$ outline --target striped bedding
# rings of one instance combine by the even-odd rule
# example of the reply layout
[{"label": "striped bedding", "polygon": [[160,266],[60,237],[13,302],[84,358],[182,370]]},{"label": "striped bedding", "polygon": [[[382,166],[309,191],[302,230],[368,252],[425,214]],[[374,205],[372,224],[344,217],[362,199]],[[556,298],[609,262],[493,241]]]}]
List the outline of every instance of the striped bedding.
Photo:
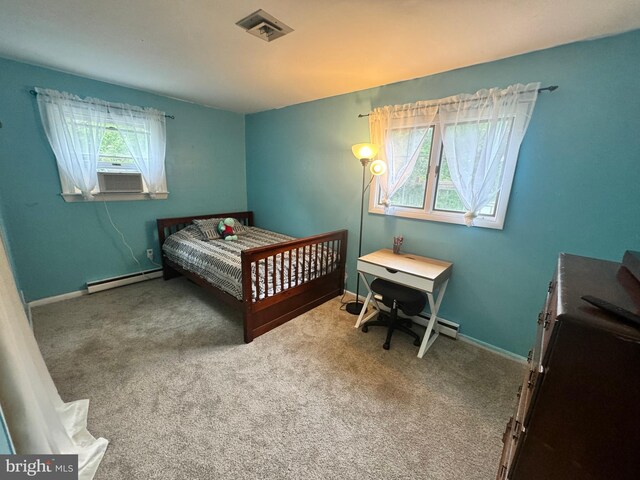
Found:
[{"label": "striped bedding", "polygon": [[[295,238],[255,227],[247,227],[247,233],[238,236],[238,241],[226,241],[221,239],[207,240],[195,225],[191,225],[167,237],[162,247],[164,253],[169,259],[183,268],[196,274],[218,288],[242,301],[242,277],[240,251],[248,249],[288,241]],[[284,253],[284,260],[279,254],[276,259],[276,282],[273,281],[273,257],[268,258],[268,278],[265,286],[264,262],[260,262],[259,272],[260,276],[259,299],[265,298],[265,290],[270,296],[298,284],[297,275],[301,281],[308,281],[325,272],[328,265],[331,270],[335,269],[336,253],[325,248],[315,257],[315,246],[306,248],[306,255],[297,256],[296,251]],[[257,298],[255,284],[255,266],[252,267],[253,300]]]}]

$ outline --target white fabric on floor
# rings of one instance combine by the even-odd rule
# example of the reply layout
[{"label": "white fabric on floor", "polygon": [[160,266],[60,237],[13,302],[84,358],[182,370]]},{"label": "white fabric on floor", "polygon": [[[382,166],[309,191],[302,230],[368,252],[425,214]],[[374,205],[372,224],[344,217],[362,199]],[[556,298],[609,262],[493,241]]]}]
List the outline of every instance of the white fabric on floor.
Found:
[{"label": "white fabric on floor", "polygon": [[45,364],[23,308],[8,260],[3,240],[0,235],[0,399],[17,454],[79,454],[79,480],[92,480],[109,442],[103,438],[96,439],[86,430],[89,399],[65,403],[60,396]]}]

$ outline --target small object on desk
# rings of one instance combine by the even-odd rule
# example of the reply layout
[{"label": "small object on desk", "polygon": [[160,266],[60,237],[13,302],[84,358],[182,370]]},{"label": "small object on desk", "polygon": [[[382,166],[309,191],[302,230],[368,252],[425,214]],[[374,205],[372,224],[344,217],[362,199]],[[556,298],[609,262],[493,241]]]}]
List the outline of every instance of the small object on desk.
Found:
[{"label": "small object on desk", "polygon": [[588,295],[580,297],[585,301],[601,309],[614,314],[622,318],[628,322],[636,326],[636,327],[640,327],[640,315],[635,314],[623,308],[618,306],[599,298]]},{"label": "small object on desk", "polygon": [[393,250],[392,250],[394,254],[398,254],[400,253],[400,249],[403,243],[403,236],[394,236],[393,239]]}]

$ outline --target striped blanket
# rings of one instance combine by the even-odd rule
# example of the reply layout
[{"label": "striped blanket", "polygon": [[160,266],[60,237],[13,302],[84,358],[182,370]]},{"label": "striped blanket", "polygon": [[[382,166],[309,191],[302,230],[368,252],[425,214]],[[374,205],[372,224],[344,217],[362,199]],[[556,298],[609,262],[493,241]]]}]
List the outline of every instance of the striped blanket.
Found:
[{"label": "striped blanket", "polygon": [[[290,241],[293,237],[249,226],[246,233],[238,236],[238,241],[226,241],[221,239],[207,240],[196,226],[191,225],[167,237],[162,248],[164,253],[169,259],[183,268],[200,276],[216,287],[242,300],[241,250]],[[308,247],[304,255],[286,251],[283,258],[279,253],[275,260],[276,277],[274,282],[273,275],[274,269],[273,260],[270,256],[267,267],[267,278],[265,279],[265,262],[261,261],[259,268],[259,295],[257,295],[255,284],[256,273],[254,264],[252,271],[253,300],[265,298],[265,291],[270,296],[283,290],[314,278],[329,269],[335,269],[336,253],[323,247],[316,257],[314,247]]]}]

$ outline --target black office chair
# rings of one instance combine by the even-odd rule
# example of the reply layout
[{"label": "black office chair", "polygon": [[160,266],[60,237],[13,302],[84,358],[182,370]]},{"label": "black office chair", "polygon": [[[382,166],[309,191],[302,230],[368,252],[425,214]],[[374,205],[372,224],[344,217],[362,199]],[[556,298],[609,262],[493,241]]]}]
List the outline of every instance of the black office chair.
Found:
[{"label": "black office chair", "polygon": [[377,320],[368,322],[362,327],[362,331],[366,333],[371,326],[384,326],[388,327],[387,336],[383,348],[387,351],[390,347],[390,342],[394,330],[399,330],[408,334],[414,338],[414,345],[419,347],[421,343],[420,336],[410,328],[412,321],[398,318],[398,308],[407,316],[413,316],[419,314],[425,308],[427,301],[426,294],[420,291],[379,278],[373,281],[370,286],[373,292],[382,295],[382,303],[391,309],[390,315],[385,312],[380,312]]}]

